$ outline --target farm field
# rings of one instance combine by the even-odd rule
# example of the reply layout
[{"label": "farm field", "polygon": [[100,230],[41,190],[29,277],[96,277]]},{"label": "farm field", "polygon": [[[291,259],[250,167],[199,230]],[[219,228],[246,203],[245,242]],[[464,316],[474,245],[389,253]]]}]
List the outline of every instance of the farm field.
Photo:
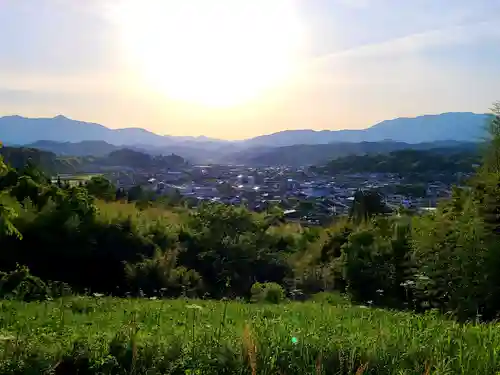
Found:
[{"label": "farm field", "polygon": [[500,370],[500,331],[497,324],[459,324],[431,314],[423,316],[407,313],[352,306],[335,306],[320,302],[288,303],[277,305],[257,305],[235,302],[219,302],[196,300],[161,300],[88,297],[66,297],[54,301],[32,302],[4,301],[0,303],[0,373],[114,374],[394,374],[494,374]]}]

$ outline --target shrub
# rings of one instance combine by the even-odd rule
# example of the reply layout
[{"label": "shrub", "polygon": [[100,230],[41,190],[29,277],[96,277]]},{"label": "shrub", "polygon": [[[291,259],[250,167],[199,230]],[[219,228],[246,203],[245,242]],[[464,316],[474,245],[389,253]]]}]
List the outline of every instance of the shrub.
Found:
[{"label": "shrub", "polygon": [[477,214],[477,205],[469,199],[465,199],[463,207],[455,214],[450,207],[442,206],[433,217],[424,217],[414,221],[412,237],[414,253],[416,264],[416,275],[409,283],[416,300],[418,308],[438,308],[444,311],[451,311],[461,320],[473,319],[480,315],[488,319],[496,318],[499,292],[497,277],[499,260],[498,255],[498,243],[496,237],[491,235],[483,219]]},{"label": "shrub", "polygon": [[11,272],[0,272],[0,298],[15,299],[27,301],[44,300],[50,297],[59,297],[59,296],[71,294],[71,289],[66,284],[58,282],[44,282],[39,278],[30,274],[30,272],[28,268],[24,266],[17,266],[15,270]]},{"label": "shrub", "polygon": [[405,301],[405,291],[402,285],[412,271],[411,252],[409,226],[406,220],[380,218],[359,228],[349,236],[347,244],[342,247],[343,275],[347,287],[346,289],[353,301],[365,303],[369,301],[380,306],[400,307]]},{"label": "shrub", "polygon": [[273,303],[277,304],[281,302],[285,299],[285,294],[283,288],[279,284],[271,282],[272,283],[261,283],[257,282],[252,285],[251,292],[251,296],[252,302],[256,302],[263,303],[261,302]]},{"label": "shrub", "polygon": [[182,266],[177,266],[177,255],[175,251],[164,252],[158,252],[151,258],[147,258],[139,262],[131,264],[126,264],[125,270],[130,290],[136,294],[142,292],[149,296],[154,296],[159,294],[170,297],[178,297],[182,295],[190,297],[200,297],[203,293],[203,282],[201,276],[194,270],[186,268]]}]

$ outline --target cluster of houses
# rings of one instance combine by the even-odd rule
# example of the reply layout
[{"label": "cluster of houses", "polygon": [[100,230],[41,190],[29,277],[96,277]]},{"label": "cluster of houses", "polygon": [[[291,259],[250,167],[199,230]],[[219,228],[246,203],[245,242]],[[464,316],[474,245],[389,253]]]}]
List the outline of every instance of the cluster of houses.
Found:
[{"label": "cluster of houses", "polygon": [[439,199],[450,195],[450,185],[437,181],[424,185],[423,195],[417,196],[395,192],[395,187],[405,184],[403,177],[392,174],[360,174],[328,176],[319,176],[305,168],[291,168],[279,167],[253,168],[241,166],[206,165],[208,166],[193,166],[183,170],[145,171],[131,173],[124,172],[114,181],[121,187],[127,188],[127,184],[140,184],[145,188],[159,195],[178,194],[195,202],[209,201],[237,205],[243,204],[254,211],[263,211],[272,206],[281,207],[288,219],[311,224],[322,224],[336,217],[348,214],[356,191],[360,189],[374,189],[382,193],[388,206],[396,208],[401,206],[427,209],[435,207]]}]

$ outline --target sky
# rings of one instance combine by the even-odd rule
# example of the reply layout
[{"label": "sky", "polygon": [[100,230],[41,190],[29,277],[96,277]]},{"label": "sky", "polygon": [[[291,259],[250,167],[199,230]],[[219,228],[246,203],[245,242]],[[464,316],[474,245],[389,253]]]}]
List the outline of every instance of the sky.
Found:
[{"label": "sky", "polygon": [[141,127],[160,134],[241,139],[288,129],[344,129],[365,128],[386,119],[456,111],[485,113],[494,101],[500,100],[500,0],[230,0],[0,0],[0,116],[16,114],[29,117],[50,117],[62,114],[70,118],[102,124],[111,128]]}]

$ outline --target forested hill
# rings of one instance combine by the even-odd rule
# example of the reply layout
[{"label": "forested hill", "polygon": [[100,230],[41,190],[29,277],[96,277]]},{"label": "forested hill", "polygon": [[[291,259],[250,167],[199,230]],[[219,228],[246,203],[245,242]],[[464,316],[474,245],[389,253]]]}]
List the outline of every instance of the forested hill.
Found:
[{"label": "forested hill", "polygon": [[164,167],[177,167],[187,165],[187,161],[180,156],[174,154],[163,156],[155,156],[135,150],[125,148],[114,151],[105,157],[97,159],[97,162],[104,165],[125,166],[135,168],[150,168],[155,167],[159,168]]},{"label": "forested hill", "polygon": [[59,156],[76,156],[81,157],[86,156],[103,157],[114,151],[119,150],[121,147],[113,145],[103,141],[84,141],[76,143],[47,141],[42,140],[29,144],[23,146],[36,149],[53,152]]},{"label": "forested hill", "polygon": [[324,144],[309,145],[305,144],[299,144],[291,146],[268,148],[258,148],[240,151],[231,155],[235,162],[251,165],[285,165],[292,166],[315,165],[326,164],[329,160],[354,155],[377,154],[383,154],[403,150],[430,150],[442,152],[451,152],[466,151],[475,152],[478,148],[479,143],[469,142],[446,141],[412,144],[402,142],[386,141],[380,142],[361,142],[357,143],[347,142]]},{"label": "forested hill", "polygon": [[79,158],[60,158],[54,153],[33,148],[15,147],[0,147],[0,156],[2,156],[5,162],[13,168],[18,169],[22,168],[29,162],[36,166],[48,174],[63,173],[73,173],[81,167],[85,159]]},{"label": "forested hill", "polygon": [[186,165],[186,160],[179,156],[174,154],[165,156],[154,156],[144,153],[128,149],[121,149],[114,151],[107,155],[102,157],[61,157],[52,152],[40,150],[35,148],[13,147],[1,147],[0,154],[6,163],[15,169],[19,169],[25,166],[28,161],[48,174],[52,174],[73,173],[85,171],[90,168],[106,166],[118,166],[134,168],[167,167],[178,167]]},{"label": "forested hill", "polygon": [[441,150],[404,150],[396,151],[385,154],[354,155],[341,158],[330,161],[326,166],[316,168],[317,170],[329,173],[361,173],[365,172],[374,173],[425,173],[432,172],[453,173],[462,172],[467,173],[475,171],[475,167],[480,161],[481,157],[479,151]]}]

